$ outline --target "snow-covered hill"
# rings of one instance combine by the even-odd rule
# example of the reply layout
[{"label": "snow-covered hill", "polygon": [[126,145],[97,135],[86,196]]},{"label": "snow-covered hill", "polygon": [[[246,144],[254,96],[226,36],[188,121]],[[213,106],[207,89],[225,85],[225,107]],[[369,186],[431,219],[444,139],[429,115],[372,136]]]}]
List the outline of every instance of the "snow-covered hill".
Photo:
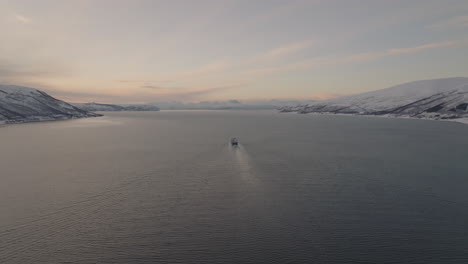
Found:
[{"label": "snow-covered hill", "polygon": [[78,108],[60,100],[56,99],[41,91],[32,88],[10,85],[0,85],[0,123],[15,123],[39,121],[43,121],[58,120],[75,118],[94,117],[101,115],[93,113]]},{"label": "snow-covered hill", "polygon": [[121,105],[111,104],[89,103],[73,103],[71,104],[81,109],[88,111],[157,111],[161,110],[156,106],[151,104],[127,104]]},{"label": "snow-covered hill", "polygon": [[439,119],[447,119],[464,118],[468,117],[468,78],[457,77],[459,78],[449,78],[417,81],[403,84],[384,89],[351,96],[342,97],[306,105],[300,105],[292,107],[283,107],[279,110],[283,112],[316,113],[331,113],[350,114],[373,115],[382,115],[398,117],[409,117]]}]

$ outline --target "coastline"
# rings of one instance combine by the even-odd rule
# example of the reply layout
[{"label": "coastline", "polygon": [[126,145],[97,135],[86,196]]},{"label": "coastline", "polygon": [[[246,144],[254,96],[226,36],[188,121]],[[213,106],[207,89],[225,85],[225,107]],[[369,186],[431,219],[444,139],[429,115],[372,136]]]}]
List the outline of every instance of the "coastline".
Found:
[{"label": "coastline", "polygon": [[324,112],[311,112],[303,113],[292,111],[288,111],[282,112],[280,109],[279,113],[283,114],[288,113],[300,114],[309,115],[309,114],[316,115],[331,115],[352,116],[358,116],[376,118],[386,118],[405,119],[424,120],[433,121],[454,122],[468,125],[468,117],[455,118],[449,119],[443,119],[439,118],[439,119],[424,117],[399,116],[387,115],[377,115],[355,114],[338,113]]},{"label": "coastline", "polygon": [[48,122],[55,121],[63,121],[75,119],[101,117],[105,115],[93,113],[93,115],[84,116],[80,116],[68,117],[64,116],[53,118],[55,117],[42,117],[38,116],[25,119],[7,120],[2,120],[0,121],[0,125],[24,124],[27,123]]}]

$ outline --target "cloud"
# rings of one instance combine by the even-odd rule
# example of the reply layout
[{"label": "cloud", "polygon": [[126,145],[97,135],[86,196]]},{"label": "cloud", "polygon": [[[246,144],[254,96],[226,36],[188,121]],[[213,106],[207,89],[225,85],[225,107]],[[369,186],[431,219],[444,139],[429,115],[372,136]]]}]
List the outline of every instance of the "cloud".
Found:
[{"label": "cloud", "polygon": [[[227,58],[216,60],[200,66],[191,70],[173,73],[164,74],[160,76],[157,76],[155,83],[164,82],[162,83],[184,81],[188,79],[191,80],[206,76],[217,75],[249,67],[257,67],[261,65],[267,65],[271,64],[273,60],[280,60],[304,50],[312,46],[313,42],[309,40],[306,41],[294,42],[268,50],[264,51],[248,56],[244,56],[240,58]],[[134,82],[130,80],[121,80],[118,82]],[[148,89],[152,87],[144,87]]]},{"label": "cloud", "polygon": [[299,10],[307,8],[321,4],[327,1],[322,0],[290,1],[280,1],[276,4],[270,4],[267,2],[265,2],[265,8],[262,9],[263,12],[257,14],[251,17],[246,19],[244,22],[239,24],[240,26],[245,27],[252,25],[265,23],[269,23],[271,21],[280,17],[284,17],[293,16]]},{"label": "cloud", "polygon": [[172,100],[191,101],[199,99],[203,96],[225,90],[241,87],[247,84],[230,84],[226,85],[218,86],[189,89],[179,88],[176,90],[169,88],[165,88],[161,87],[161,91],[157,91],[150,96],[154,99]]},{"label": "cloud", "polygon": [[25,16],[18,14],[17,15],[15,12],[14,17],[16,20],[17,21],[24,24],[28,24],[32,22],[33,21],[29,18]]},{"label": "cloud", "polygon": [[98,102],[99,103],[112,103],[112,102],[116,103],[139,102],[143,102],[144,98],[140,96],[130,96],[118,95],[99,93],[92,93],[60,90],[44,88],[40,90],[42,90],[48,93],[49,95],[67,102],[78,103]]},{"label": "cloud", "polygon": [[51,62],[47,64],[46,62],[36,65],[29,65],[25,63],[21,62],[14,62],[11,60],[5,60],[0,58],[0,82],[6,83],[17,84],[23,84],[36,83],[41,80],[63,78],[67,78],[73,75],[73,71],[62,64],[57,64]]},{"label": "cloud", "polygon": [[215,61],[210,63],[209,63],[202,66],[193,70],[182,72],[178,74],[176,74],[177,78],[185,78],[196,77],[210,74],[215,73],[222,71],[226,69],[230,66],[230,63],[226,61]]},{"label": "cloud", "polygon": [[305,41],[295,42],[290,43],[265,51],[243,58],[238,64],[242,67],[260,65],[271,64],[273,59],[274,60],[284,59],[288,57],[298,53],[311,47],[314,42],[310,40]]},{"label": "cloud", "polygon": [[141,88],[156,88],[160,86],[158,86],[152,85],[155,83],[169,83],[175,81],[173,80],[162,80],[148,79],[144,78],[146,79],[129,79],[115,80],[113,81],[122,84],[137,84],[141,85]]},{"label": "cloud", "polygon": [[58,70],[51,67],[49,69],[44,67],[42,70],[38,67],[35,68],[22,65],[16,63],[12,63],[0,60],[0,80],[5,79],[9,79],[17,81],[21,81],[26,80],[31,78],[55,76],[59,74],[63,74],[65,73]]},{"label": "cloud", "polygon": [[246,71],[245,73],[249,75],[267,75],[282,71],[298,70],[324,66],[345,64],[362,63],[366,62],[391,56],[416,53],[421,52],[426,50],[464,46],[468,45],[468,40],[459,40],[457,41],[450,41],[434,43],[430,43],[414,47],[400,48],[393,48],[377,52],[369,52],[347,55],[339,57],[338,56],[330,57],[320,57],[302,61],[287,64],[275,67],[271,67],[259,68]]},{"label": "cloud", "polygon": [[435,30],[455,29],[459,29],[468,28],[468,15],[466,16],[459,16],[451,18],[446,20],[440,21],[436,23],[429,26],[430,29]]},{"label": "cloud", "polygon": [[265,57],[270,58],[276,58],[283,57],[289,55],[294,54],[303,50],[310,47],[312,45],[312,41],[303,41],[305,42],[301,42],[291,43],[287,45],[271,50],[265,54]]},{"label": "cloud", "polygon": [[50,95],[69,102],[87,102],[110,103],[147,103],[164,100],[190,101],[194,101],[198,100],[204,96],[221,91],[243,86],[246,84],[232,84],[228,85],[196,88],[179,88],[175,90],[171,88],[159,87],[161,88],[154,91],[150,90],[139,92],[126,92],[117,94],[115,93],[101,93],[85,92],[61,90],[44,87],[42,89],[50,94]]},{"label": "cloud", "polygon": [[465,41],[446,41],[448,42],[434,43],[422,45],[415,47],[407,48],[391,49],[387,51],[387,55],[396,55],[403,54],[414,53],[430,49],[445,48],[455,47],[460,45],[467,44]]},{"label": "cloud", "polygon": [[155,82],[164,82],[162,83],[181,81],[189,79],[194,79],[198,78],[212,74],[219,73],[232,67],[232,63],[224,60],[217,60],[219,61],[214,61],[198,67],[194,69],[190,70],[172,73],[168,73],[161,75],[157,77]]},{"label": "cloud", "polygon": [[116,80],[117,82],[122,83],[141,83],[146,81],[136,80]]},{"label": "cloud", "polygon": [[349,56],[344,58],[343,62],[349,63],[360,62],[364,62],[391,56],[416,53],[431,49],[448,48],[459,46],[462,46],[468,44],[466,41],[445,41],[447,42],[431,43],[413,47],[403,48],[396,48],[388,49],[384,51],[380,52],[373,52],[357,54]]},{"label": "cloud", "polygon": [[141,88],[150,89],[165,89],[159,86],[151,85],[144,85],[142,86],[141,87]]},{"label": "cloud", "polygon": [[[270,65],[275,62],[279,61],[304,50],[312,46],[313,42],[310,40],[303,41],[291,42],[281,46],[277,46],[273,48],[240,57],[228,57],[218,58],[190,69],[172,72],[164,72],[160,73],[140,79],[134,79],[131,77],[113,80],[120,84],[135,84],[134,89],[138,84],[138,88],[163,91],[170,90],[183,90],[184,86],[188,85],[192,86],[193,82],[197,82],[201,79],[205,80],[210,79],[214,79],[218,80],[222,78],[228,78],[227,83],[248,81],[237,75],[246,69],[263,66]],[[177,83],[175,87],[166,87],[162,84]]]},{"label": "cloud", "polygon": [[215,61],[210,63],[209,63],[190,71],[183,72],[176,75],[180,78],[183,78],[196,77],[210,74],[215,73],[222,71],[226,69],[230,66],[230,63],[226,61]]}]

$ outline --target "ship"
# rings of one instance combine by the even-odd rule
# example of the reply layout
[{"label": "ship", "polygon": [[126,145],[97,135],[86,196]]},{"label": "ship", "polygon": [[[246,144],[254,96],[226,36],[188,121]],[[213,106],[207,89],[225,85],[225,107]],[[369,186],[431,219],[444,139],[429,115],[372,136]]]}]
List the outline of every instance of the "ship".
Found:
[{"label": "ship", "polygon": [[239,140],[238,139],[234,137],[233,139],[232,137],[230,141],[232,146],[238,146],[239,144]]}]

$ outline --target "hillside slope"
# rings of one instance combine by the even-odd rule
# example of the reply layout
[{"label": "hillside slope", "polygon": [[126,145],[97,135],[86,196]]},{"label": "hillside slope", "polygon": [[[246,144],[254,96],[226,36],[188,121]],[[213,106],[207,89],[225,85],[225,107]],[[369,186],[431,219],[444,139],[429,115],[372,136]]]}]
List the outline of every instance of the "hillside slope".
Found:
[{"label": "hillside slope", "polygon": [[76,118],[92,117],[101,116],[101,115],[86,111],[78,108],[60,100],[54,98],[44,92],[32,88],[10,85],[0,85],[0,123],[15,123],[41,121],[58,120]]},{"label": "hillside slope", "polygon": [[468,117],[468,78],[460,78],[449,78],[417,81],[403,84],[384,89],[351,96],[337,98],[312,104],[281,108],[281,112],[320,113],[358,114],[365,115],[382,115],[400,117],[409,117],[439,119],[451,119]]}]

